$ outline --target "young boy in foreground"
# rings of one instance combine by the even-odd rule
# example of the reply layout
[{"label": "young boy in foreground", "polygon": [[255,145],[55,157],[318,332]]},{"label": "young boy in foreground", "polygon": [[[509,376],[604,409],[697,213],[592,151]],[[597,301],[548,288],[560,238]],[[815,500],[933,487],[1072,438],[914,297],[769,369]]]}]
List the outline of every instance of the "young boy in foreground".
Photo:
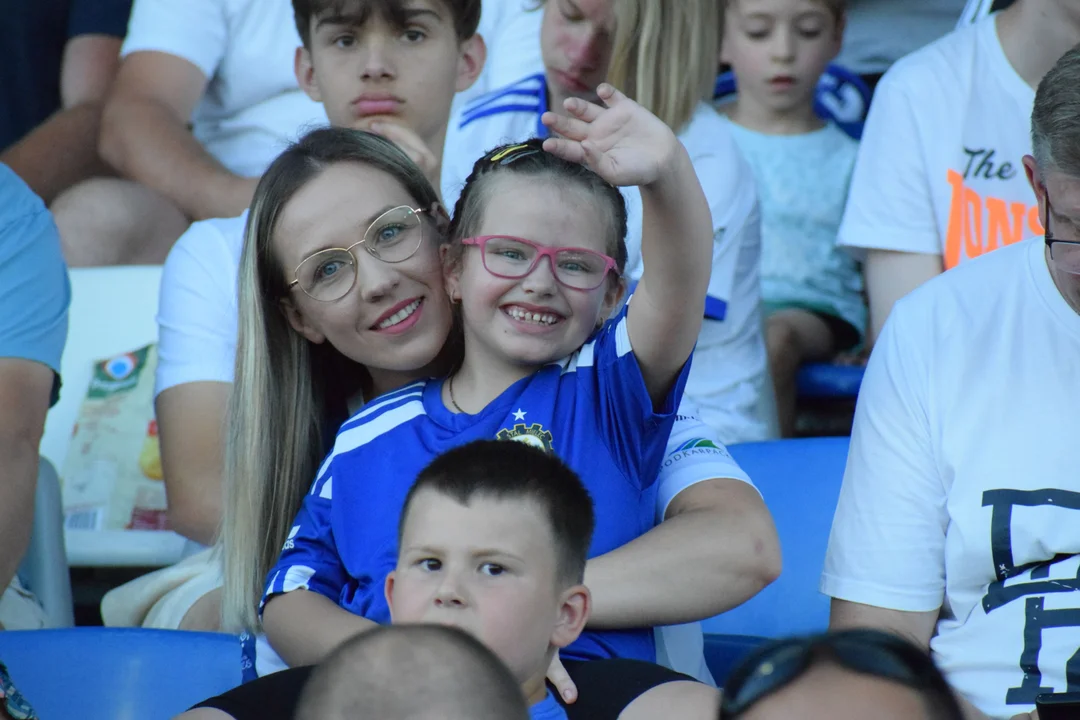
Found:
[{"label": "young boy in foreground", "polygon": [[[394,625],[431,624],[458,627],[478,639],[506,664],[523,690],[533,719],[552,720],[567,717],[544,679],[553,655],[579,637],[589,615],[590,595],[582,583],[594,522],[591,498],[575,474],[556,456],[514,441],[482,441],[464,445],[440,456],[421,473],[406,499],[399,527],[399,551],[396,569],[388,576],[385,589]],[[343,682],[333,693],[349,698],[350,688]],[[428,683],[428,677],[408,678],[418,688]],[[337,718],[332,712],[322,717]]]}]

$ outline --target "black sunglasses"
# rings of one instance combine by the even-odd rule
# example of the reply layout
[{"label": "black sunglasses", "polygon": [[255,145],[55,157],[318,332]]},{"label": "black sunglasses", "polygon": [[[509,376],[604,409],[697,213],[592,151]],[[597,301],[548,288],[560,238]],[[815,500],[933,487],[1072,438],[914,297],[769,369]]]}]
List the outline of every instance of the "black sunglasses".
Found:
[{"label": "black sunglasses", "polygon": [[751,653],[732,674],[724,687],[720,715],[721,720],[732,720],[739,717],[759,701],[789,685],[806,672],[818,661],[830,661],[852,671],[897,682],[932,696],[940,712],[935,716],[958,720],[962,718],[960,707],[940,672],[927,654],[901,638],[881,631],[866,629],[853,629],[804,638],[785,639],[769,643]]}]

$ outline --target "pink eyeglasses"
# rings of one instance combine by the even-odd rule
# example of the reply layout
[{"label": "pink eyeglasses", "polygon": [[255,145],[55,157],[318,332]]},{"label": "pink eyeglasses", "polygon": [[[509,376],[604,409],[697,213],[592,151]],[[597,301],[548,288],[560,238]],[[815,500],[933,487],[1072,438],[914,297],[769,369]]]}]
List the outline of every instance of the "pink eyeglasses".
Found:
[{"label": "pink eyeglasses", "polygon": [[522,238],[490,235],[466,238],[461,241],[464,245],[480,247],[484,268],[494,276],[506,279],[520,279],[532,273],[542,258],[547,258],[557,281],[562,285],[571,289],[585,291],[596,289],[604,282],[609,272],[616,268],[616,261],[611,257],[583,248],[566,247],[562,248],[546,247]]}]

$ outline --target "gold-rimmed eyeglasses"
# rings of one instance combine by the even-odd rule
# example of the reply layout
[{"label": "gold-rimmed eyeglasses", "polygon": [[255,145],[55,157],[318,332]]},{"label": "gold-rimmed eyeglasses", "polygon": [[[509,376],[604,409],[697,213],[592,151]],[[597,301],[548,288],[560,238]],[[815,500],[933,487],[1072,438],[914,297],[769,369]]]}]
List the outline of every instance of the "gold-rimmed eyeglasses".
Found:
[{"label": "gold-rimmed eyeglasses", "polygon": [[329,248],[314,253],[303,260],[294,270],[294,280],[289,284],[288,290],[297,285],[307,295],[316,301],[331,302],[345,296],[355,284],[357,275],[355,249],[360,245],[374,258],[387,263],[400,263],[412,257],[424,241],[424,224],[422,216],[426,209],[398,206],[383,213],[371,223],[360,240],[347,248]]}]

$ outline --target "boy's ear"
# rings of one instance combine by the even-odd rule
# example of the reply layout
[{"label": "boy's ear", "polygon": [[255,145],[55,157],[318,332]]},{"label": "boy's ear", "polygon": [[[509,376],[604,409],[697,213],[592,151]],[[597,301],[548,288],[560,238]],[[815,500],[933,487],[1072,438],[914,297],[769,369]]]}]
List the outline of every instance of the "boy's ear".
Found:
[{"label": "boy's ear", "polygon": [[575,585],[562,593],[558,616],[550,641],[552,646],[561,649],[567,647],[579,637],[585,627],[591,611],[591,593],[584,585]]},{"label": "boy's ear", "polygon": [[384,594],[387,602],[391,617],[391,624],[393,624],[394,606],[394,602],[393,598],[395,578],[396,571],[391,571],[387,576],[384,586]]},{"label": "boy's ear", "polygon": [[286,297],[279,300],[279,306],[293,330],[301,335],[314,344],[321,344],[326,340],[325,336],[309,322],[301,310],[297,308],[291,299]]},{"label": "boy's ear", "polygon": [[475,82],[481,73],[485,64],[487,51],[485,41],[479,33],[475,33],[472,37],[460,43],[459,52],[458,70],[455,87],[456,92],[461,92],[470,88]]},{"label": "boy's ear", "polygon": [[300,88],[315,102],[322,102],[321,94],[315,79],[315,71],[310,52],[307,48],[301,46],[296,49],[294,61],[294,72]]}]

